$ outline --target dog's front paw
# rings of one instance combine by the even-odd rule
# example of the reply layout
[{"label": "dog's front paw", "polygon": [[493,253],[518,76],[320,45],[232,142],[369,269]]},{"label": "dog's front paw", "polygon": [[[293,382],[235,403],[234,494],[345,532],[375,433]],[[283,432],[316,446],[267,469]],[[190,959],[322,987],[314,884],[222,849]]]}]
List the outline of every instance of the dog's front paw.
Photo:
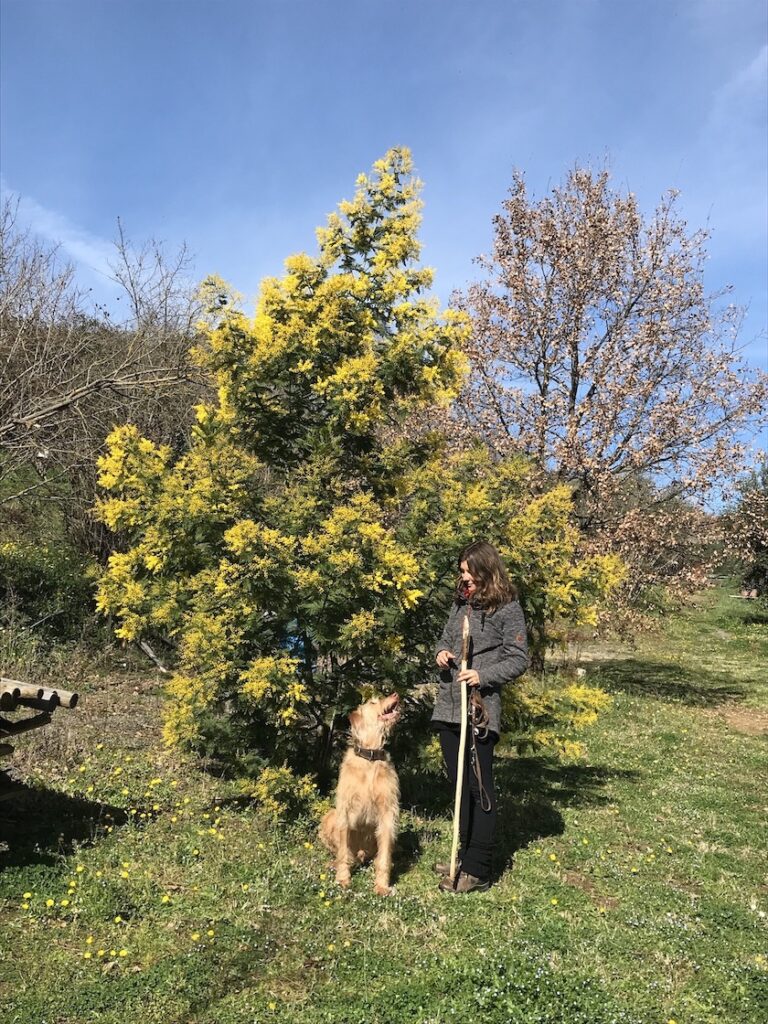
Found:
[{"label": "dog's front paw", "polygon": [[348,889],[351,883],[351,879],[349,875],[338,875],[337,873],[336,882],[342,889]]},{"label": "dog's front paw", "polygon": [[382,896],[386,896],[391,895],[392,891],[392,887],[380,882],[376,882],[374,886],[374,890],[377,895]]}]

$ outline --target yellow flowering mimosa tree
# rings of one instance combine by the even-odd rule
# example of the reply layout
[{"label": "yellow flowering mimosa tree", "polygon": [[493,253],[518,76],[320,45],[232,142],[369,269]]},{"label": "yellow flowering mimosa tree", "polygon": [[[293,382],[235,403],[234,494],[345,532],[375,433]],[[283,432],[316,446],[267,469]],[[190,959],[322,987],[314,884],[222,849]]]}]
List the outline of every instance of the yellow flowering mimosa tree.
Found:
[{"label": "yellow flowering mimosa tree", "polygon": [[357,702],[367,685],[402,689],[428,678],[429,652],[443,622],[458,547],[479,535],[499,544],[515,574],[525,580],[529,607],[586,622],[620,568],[606,559],[577,560],[566,489],[531,498],[526,465],[516,460],[496,464],[481,445],[468,454],[452,456],[440,432],[400,430],[409,414],[450,403],[461,387],[467,366],[463,350],[469,327],[462,313],[440,310],[427,295],[432,271],[417,265],[420,200],[408,150],[394,149],[357,180],[356,192],[318,232],[319,254],[291,256],[282,277],[263,281],[254,318],[246,317],[215,278],[205,284],[211,317],[195,357],[217,383],[217,400],[200,406],[188,449],[180,455],[154,444],[128,425],[113,430],[99,468],[106,495],[98,508],[101,519],[126,539],[125,550],[114,552],[99,585],[98,605],[118,619],[117,635],[127,640],[162,634],[178,648],[178,670],[170,684],[165,736],[170,743],[200,743],[222,721],[248,724],[251,761],[284,787],[283,765],[311,774],[329,751],[334,716]]}]

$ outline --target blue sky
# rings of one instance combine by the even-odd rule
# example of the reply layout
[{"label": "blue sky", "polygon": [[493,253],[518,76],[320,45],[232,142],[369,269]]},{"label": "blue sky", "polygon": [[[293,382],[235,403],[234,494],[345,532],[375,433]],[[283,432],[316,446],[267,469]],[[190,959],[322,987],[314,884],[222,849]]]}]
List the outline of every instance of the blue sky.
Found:
[{"label": "blue sky", "polygon": [[110,294],[104,273],[118,214],[135,241],[151,236],[191,246],[198,276],[218,272],[251,299],[262,276],[279,272],[288,253],[314,247],[314,229],[342,197],[351,197],[355,177],[394,144],[409,145],[424,184],[423,261],[436,268],[435,292],[443,299],[474,276],[472,258],[491,246],[491,219],[506,194],[513,166],[524,170],[530,190],[540,196],[576,162],[608,163],[618,187],[630,188],[649,212],[667,187],[681,190],[680,207],[692,229],[708,223],[713,233],[707,272],[709,287],[733,283],[735,301],[750,305],[743,336],[751,363],[766,366],[766,324],[768,152],[766,133],[768,30],[763,0],[325,0],[1,0],[2,110],[0,153],[3,189],[22,196],[21,215],[38,233],[59,241],[99,296]]}]

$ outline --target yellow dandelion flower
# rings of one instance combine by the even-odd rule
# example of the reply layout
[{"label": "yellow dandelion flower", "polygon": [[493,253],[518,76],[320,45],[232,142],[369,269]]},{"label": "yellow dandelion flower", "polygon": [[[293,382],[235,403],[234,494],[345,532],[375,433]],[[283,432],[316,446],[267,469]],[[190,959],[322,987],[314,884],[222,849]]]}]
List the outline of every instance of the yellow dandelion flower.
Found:
[{"label": "yellow dandelion flower", "polygon": [[330,952],[334,952],[336,948],[334,943],[329,943],[327,946],[327,950]]},{"label": "yellow dandelion flower", "polygon": [[52,907],[55,905],[55,901],[50,898],[46,900],[46,907]]},{"label": "yellow dandelion flower", "polygon": [[93,944],[94,940],[93,936],[89,935],[86,939],[86,944],[90,945]]},{"label": "yellow dandelion flower", "polygon": [[103,749],[104,745],[103,743],[98,743],[95,748],[96,750],[100,750]]},{"label": "yellow dandelion flower", "polygon": [[115,949],[110,949],[109,952],[110,956],[116,956],[117,954],[117,950]]},{"label": "yellow dandelion flower", "polygon": [[549,856],[550,861],[557,861],[557,855],[553,853],[552,852]]},{"label": "yellow dandelion flower", "polygon": [[122,919],[121,915],[116,915],[113,920],[117,924],[122,923],[123,919]]},{"label": "yellow dandelion flower", "polygon": [[274,1001],[270,1001],[268,1004],[268,1009],[273,1012],[276,1008],[276,1004],[277,1005]]},{"label": "yellow dandelion flower", "polygon": [[165,904],[169,903],[170,901],[170,897],[168,894],[164,894],[161,898],[161,902]]},{"label": "yellow dandelion flower", "polygon": [[554,907],[554,905],[558,905],[558,900],[557,898],[553,898],[551,899],[551,903]]},{"label": "yellow dandelion flower", "polygon": [[66,907],[70,905],[70,900],[65,898],[60,901],[60,905],[63,907]]},{"label": "yellow dandelion flower", "polygon": [[102,948],[97,951],[97,955],[98,957],[102,957],[106,954],[106,950]]},{"label": "yellow dandelion flower", "polygon": [[198,932],[193,932],[191,936],[192,940],[197,942],[200,938],[200,933]]},{"label": "yellow dandelion flower", "polygon": [[121,957],[125,957],[128,955],[128,951],[124,948],[120,950],[118,954]]},{"label": "yellow dandelion flower", "polygon": [[86,959],[91,959],[92,957],[92,952],[90,951],[85,951],[82,956]]},{"label": "yellow dandelion flower", "polygon": [[85,869],[83,865],[77,865],[76,868],[76,872],[79,873],[83,873]]},{"label": "yellow dandelion flower", "polygon": [[21,909],[25,909],[23,910],[29,909],[30,904],[25,901],[21,903]]},{"label": "yellow dandelion flower", "polygon": [[129,877],[129,872],[124,870],[120,872],[120,877],[124,879],[130,878]]},{"label": "yellow dandelion flower", "polygon": [[206,934],[210,938],[214,937],[215,933],[213,929],[209,929]]},{"label": "yellow dandelion flower", "polygon": [[27,900],[32,898],[33,895],[32,892],[26,892],[24,893],[23,894],[23,899]]},{"label": "yellow dandelion flower", "polygon": [[345,948],[349,948],[351,944],[350,940],[347,939],[346,941],[345,939],[343,944]]}]

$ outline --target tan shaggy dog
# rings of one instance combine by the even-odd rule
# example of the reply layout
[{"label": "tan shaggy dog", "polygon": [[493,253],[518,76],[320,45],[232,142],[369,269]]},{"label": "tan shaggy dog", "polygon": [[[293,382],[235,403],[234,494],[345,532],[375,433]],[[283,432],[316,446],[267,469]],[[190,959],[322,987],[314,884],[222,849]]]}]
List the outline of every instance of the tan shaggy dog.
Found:
[{"label": "tan shaggy dog", "polygon": [[342,761],[336,793],[335,807],[324,816],[320,826],[320,839],[335,857],[336,880],[341,887],[349,887],[352,865],[374,859],[374,889],[378,895],[389,895],[393,849],[397,833],[399,813],[399,783],[396,771],[384,746],[400,713],[398,696],[394,694],[388,697],[368,700],[349,715],[352,742]]}]

